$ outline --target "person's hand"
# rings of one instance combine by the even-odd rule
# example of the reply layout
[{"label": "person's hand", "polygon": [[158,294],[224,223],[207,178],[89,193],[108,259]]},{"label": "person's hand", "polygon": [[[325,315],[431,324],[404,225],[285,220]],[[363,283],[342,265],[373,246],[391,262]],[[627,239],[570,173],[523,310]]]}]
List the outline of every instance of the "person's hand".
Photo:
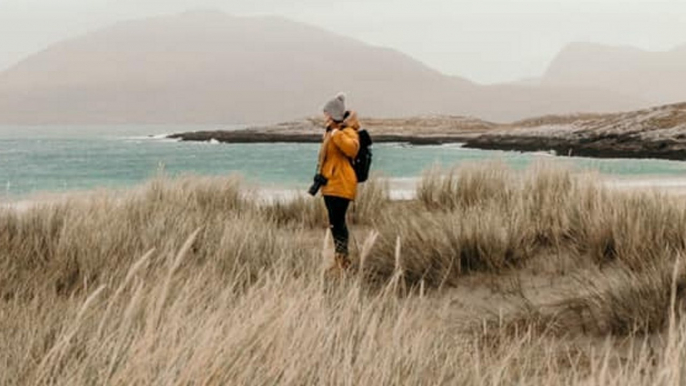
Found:
[{"label": "person's hand", "polygon": [[327,129],[334,126],[334,121],[329,116],[325,121],[325,128],[327,128]]}]

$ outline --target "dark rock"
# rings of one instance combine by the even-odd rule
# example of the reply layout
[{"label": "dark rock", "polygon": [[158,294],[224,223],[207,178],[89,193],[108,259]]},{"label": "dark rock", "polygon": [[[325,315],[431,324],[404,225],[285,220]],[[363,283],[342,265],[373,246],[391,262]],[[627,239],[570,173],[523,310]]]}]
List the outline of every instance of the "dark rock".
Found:
[{"label": "dark rock", "polygon": [[[200,141],[204,142],[214,140],[223,143],[317,143],[321,142],[322,138],[321,134],[312,134],[292,133],[294,134],[261,132],[246,130],[239,131],[208,131],[181,133],[168,136],[168,138],[175,139],[179,139],[183,141]],[[374,143],[408,143],[414,145],[436,145],[458,143],[463,143],[471,137],[453,135],[439,136],[403,135],[399,135],[382,134],[373,136]]]}]

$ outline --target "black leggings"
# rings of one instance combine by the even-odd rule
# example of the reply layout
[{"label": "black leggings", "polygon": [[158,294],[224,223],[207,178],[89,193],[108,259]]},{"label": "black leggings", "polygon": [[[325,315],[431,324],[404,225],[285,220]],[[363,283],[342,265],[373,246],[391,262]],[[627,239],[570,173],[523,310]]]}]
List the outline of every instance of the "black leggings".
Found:
[{"label": "black leggings", "polygon": [[336,253],[348,254],[348,246],[349,234],[346,222],[346,213],[350,203],[350,200],[343,198],[331,196],[323,196],[328,213],[329,221],[334,241]]}]

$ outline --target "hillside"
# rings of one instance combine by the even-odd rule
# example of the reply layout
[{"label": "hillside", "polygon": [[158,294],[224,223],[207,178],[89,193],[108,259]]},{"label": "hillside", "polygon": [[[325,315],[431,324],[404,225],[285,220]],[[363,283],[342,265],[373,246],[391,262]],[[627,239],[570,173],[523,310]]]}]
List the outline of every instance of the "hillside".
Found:
[{"label": "hillside", "polygon": [[368,45],[321,29],[275,17],[238,18],[220,12],[202,11],[171,16],[125,22],[56,44],[28,58],[0,74],[0,123],[261,123],[281,121],[316,114],[323,103],[338,91],[345,90],[358,110],[366,116],[399,117],[429,114],[468,115],[494,121],[508,121],[536,115],[585,111],[616,111],[637,108],[650,103],[640,98],[586,88],[524,86],[520,85],[482,86],[461,78],[448,77],[397,51]]},{"label": "hillside", "polygon": [[586,43],[574,43],[563,49],[550,66],[543,79],[542,84],[551,87],[575,86],[580,87],[597,87],[621,94],[638,96],[657,104],[683,102],[686,98],[686,45],[664,52],[650,52],[630,47],[616,47]]}]

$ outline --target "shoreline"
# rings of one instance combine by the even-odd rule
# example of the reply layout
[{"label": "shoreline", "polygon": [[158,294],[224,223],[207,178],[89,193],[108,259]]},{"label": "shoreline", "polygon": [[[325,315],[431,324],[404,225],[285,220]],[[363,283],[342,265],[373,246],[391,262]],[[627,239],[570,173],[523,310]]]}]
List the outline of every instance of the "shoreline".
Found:
[{"label": "shoreline", "polygon": [[[605,187],[615,190],[654,191],[676,195],[686,195],[686,177],[671,177],[649,176],[634,177],[612,176],[602,176],[598,179]],[[83,202],[89,199],[96,198],[101,194],[105,194],[112,191],[101,190],[52,193],[43,193],[27,197],[19,197],[15,200],[0,200],[0,211],[8,211],[18,213],[23,213],[37,207],[63,204],[70,201]],[[256,200],[266,203],[272,203],[278,201],[288,201],[305,198],[312,198],[305,189],[291,188],[274,188],[246,187],[256,194]],[[392,201],[408,201],[416,199],[416,189],[421,177],[409,178],[385,179],[389,186],[389,196]],[[123,189],[117,190],[126,194],[135,192],[135,186],[130,189]]]},{"label": "shoreline", "polygon": [[[580,140],[571,140],[543,137],[508,135],[492,135],[467,140],[463,147],[471,149],[513,151],[528,153],[547,151],[559,156],[596,158],[601,159],[656,159],[676,161],[686,161],[686,143],[679,143],[667,141],[643,142],[639,144],[625,138],[617,137],[610,143],[601,144]],[[621,142],[630,143],[630,145],[620,145]]]}]

